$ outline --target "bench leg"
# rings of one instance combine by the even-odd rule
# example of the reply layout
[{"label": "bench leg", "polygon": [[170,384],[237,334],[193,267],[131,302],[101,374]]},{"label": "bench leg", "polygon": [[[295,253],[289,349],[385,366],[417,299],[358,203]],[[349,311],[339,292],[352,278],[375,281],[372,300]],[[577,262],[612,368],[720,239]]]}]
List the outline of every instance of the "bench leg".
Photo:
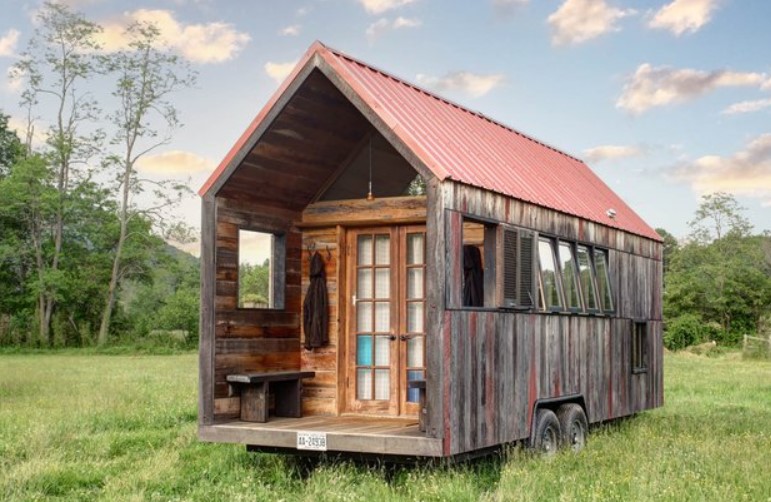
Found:
[{"label": "bench leg", "polygon": [[293,417],[298,418],[302,416],[301,402],[302,388],[302,381],[298,379],[297,381],[274,382],[271,390],[275,400],[275,415],[282,417]]},{"label": "bench leg", "polygon": [[245,385],[241,387],[241,406],[240,417],[242,421],[251,422],[267,422],[268,418],[268,398],[269,384],[266,382],[249,385]]}]

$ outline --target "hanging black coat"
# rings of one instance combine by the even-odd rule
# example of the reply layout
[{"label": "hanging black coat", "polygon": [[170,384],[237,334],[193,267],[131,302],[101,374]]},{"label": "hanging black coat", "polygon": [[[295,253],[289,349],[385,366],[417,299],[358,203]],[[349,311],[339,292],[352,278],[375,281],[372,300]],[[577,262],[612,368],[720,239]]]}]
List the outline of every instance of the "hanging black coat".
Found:
[{"label": "hanging black coat", "polygon": [[316,251],[311,258],[310,267],[310,282],[303,306],[303,325],[305,336],[305,348],[310,349],[324,346],[328,344],[328,322],[329,318],[327,290],[323,258]]},{"label": "hanging black coat", "polygon": [[463,245],[463,252],[464,281],[463,288],[463,306],[481,307],[484,303],[484,275],[481,254],[478,247],[471,245]]}]

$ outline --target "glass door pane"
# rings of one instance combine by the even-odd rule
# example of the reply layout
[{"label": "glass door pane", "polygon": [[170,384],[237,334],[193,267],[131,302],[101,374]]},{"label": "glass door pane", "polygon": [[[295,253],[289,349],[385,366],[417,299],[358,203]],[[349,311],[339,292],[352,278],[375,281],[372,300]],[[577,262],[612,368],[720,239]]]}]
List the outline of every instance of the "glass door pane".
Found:
[{"label": "glass door pane", "polygon": [[404,235],[404,265],[405,269],[404,276],[405,283],[403,288],[404,296],[404,301],[402,305],[404,322],[402,329],[404,334],[402,338],[406,343],[404,349],[403,371],[404,413],[418,413],[417,409],[409,404],[418,402],[418,390],[407,387],[410,381],[425,378],[425,312],[426,308],[425,287],[426,271],[425,254],[425,233],[421,231],[413,232],[408,230]]},{"label": "glass door pane", "polygon": [[391,233],[364,233],[358,235],[356,245],[357,257],[354,283],[356,287],[354,304],[356,312],[355,360],[356,374],[356,399],[363,401],[389,401],[391,397],[391,375],[393,331],[391,325],[391,312],[393,304],[391,284],[392,269],[390,265],[391,261]]}]

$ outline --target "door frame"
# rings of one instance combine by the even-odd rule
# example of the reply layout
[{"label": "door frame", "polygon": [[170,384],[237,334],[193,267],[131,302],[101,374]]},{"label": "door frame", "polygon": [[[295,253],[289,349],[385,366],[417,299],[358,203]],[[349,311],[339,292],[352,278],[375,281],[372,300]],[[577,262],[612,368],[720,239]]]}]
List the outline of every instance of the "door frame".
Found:
[{"label": "door frame", "polygon": [[[345,322],[341,333],[343,353],[341,359],[343,376],[340,380],[343,387],[339,393],[342,404],[340,411],[346,414],[417,417],[419,410],[418,404],[407,402],[406,380],[407,376],[407,343],[399,338],[401,334],[406,334],[406,233],[422,232],[426,239],[426,224],[415,224],[397,225],[387,224],[345,229],[345,255],[343,261],[345,269],[342,275],[345,279],[344,293],[339,296],[343,304]],[[356,312],[354,304],[354,292],[357,292],[358,244],[358,235],[370,233],[388,234],[390,238],[390,264],[391,268],[390,293],[392,299],[390,307],[391,325],[391,335],[396,338],[391,341],[390,364],[391,375],[389,400],[365,402],[356,399]],[[428,265],[426,265],[423,279],[424,305],[423,334],[427,336],[427,283]],[[424,261],[427,261],[427,245],[424,249]],[[426,359],[424,338],[424,364]]]}]

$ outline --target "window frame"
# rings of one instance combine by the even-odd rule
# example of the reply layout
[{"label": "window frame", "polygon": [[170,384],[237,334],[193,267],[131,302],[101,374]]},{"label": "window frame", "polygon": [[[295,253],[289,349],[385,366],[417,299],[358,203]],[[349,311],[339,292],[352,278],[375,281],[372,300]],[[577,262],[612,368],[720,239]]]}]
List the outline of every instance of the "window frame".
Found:
[{"label": "window frame", "polygon": [[595,246],[581,242],[577,242],[575,246],[576,252],[576,258],[578,258],[578,246],[587,249],[589,270],[591,276],[591,280],[594,288],[595,304],[599,307],[589,308],[586,299],[586,293],[580,278],[580,262],[579,265],[579,286],[581,290],[583,313],[594,315],[603,314],[603,312],[599,296],[597,277],[594,259]]},{"label": "window frame", "polygon": [[[538,295],[540,304],[538,310],[542,312],[558,313],[567,311],[565,304],[564,291],[561,282],[561,272],[557,250],[557,238],[542,234],[538,234],[536,242],[538,243],[536,254],[537,254],[538,279],[539,283],[539,291]],[[541,262],[540,245],[541,241],[549,244],[551,251],[555,272],[555,286],[560,303],[558,306],[547,306],[545,301],[546,297],[546,293],[543,280],[543,270]]]},{"label": "window frame", "polygon": [[463,228],[466,221],[483,226],[483,252],[482,256],[483,264],[483,304],[478,306],[464,305],[463,300],[463,285],[461,289],[459,308],[463,310],[497,309],[499,307],[498,296],[499,285],[497,269],[497,264],[499,257],[499,228],[501,224],[494,220],[462,212],[458,212],[460,216],[460,227],[461,233],[458,259],[461,267],[461,276],[463,272],[463,253],[464,239]]},{"label": "window frame", "polygon": [[[242,225],[237,227],[236,250],[236,311],[280,311],[285,310],[286,259],[286,232],[278,232],[267,228]],[[241,231],[268,234],[272,236],[272,246],[270,259],[269,290],[269,307],[244,307],[240,305],[241,283],[240,273],[241,261]]]},{"label": "window frame", "polygon": [[631,325],[631,344],[630,348],[631,358],[631,368],[632,374],[640,374],[647,373],[649,368],[649,353],[648,349],[650,333],[650,324],[645,320],[632,320]]},{"label": "window frame", "polygon": [[[599,312],[605,314],[612,314],[616,312],[616,299],[614,295],[614,290],[612,286],[610,267],[610,254],[608,249],[594,246],[589,246],[591,250],[591,261],[594,273],[597,298],[599,306]],[[600,286],[596,266],[596,259],[595,257],[597,252],[601,252],[604,256],[605,261],[606,283],[612,304],[610,309],[605,308],[600,289]]]},{"label": "window frame", "polygon": [[574,275],[574,284],[578,297],[579,307],[572,307],[568,305],[567,291],[565,290],[564,279],[564,272],[561,259],[560,249],[562,245],[566,245],[569,249],[571,254],[571,258],[577,266],[578,265],[576,248],[577,244],[573,241],[556,238],[556,253],[557,265],[559,269],[560,282],[562,287],[563,311],[574,313],[582,313],[586,311],[584,301],[581,292],[581,287],[578,274]]}]

